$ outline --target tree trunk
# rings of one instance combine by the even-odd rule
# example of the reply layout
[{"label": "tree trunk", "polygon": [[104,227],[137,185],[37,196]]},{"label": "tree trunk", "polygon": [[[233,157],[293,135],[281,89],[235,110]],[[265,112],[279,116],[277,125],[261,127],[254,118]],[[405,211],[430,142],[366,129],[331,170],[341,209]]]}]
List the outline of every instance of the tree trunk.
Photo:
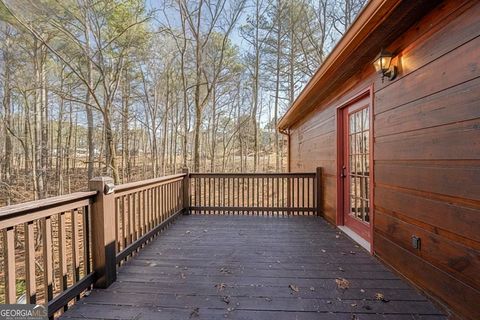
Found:
[{"label": "tree trunk", "polygon": [[114,137],[111,120],[111,110],[112,106],[107,104],[104,108],[103,116],[105,131],[105,137],[106,159],[106,169],[107,175],[112,175],[115,184],[119,184],[120,182],[118,171],[116,163],[116,151]]},{"label": "tree trunk", "polygon": [[281,56],[281,24],[279,16],[277,19],[278,26],[278,30],[276,42],[276,61],[275,90],[274,113],[273,118],[274,116],[274,124],[275,130],[274,128],[275,142],[275,166],[276,172],[279,172],[280,166],[280,155],[279,136],[277,130],[276,130],[278,122],[279,97],[280,83],[280,70],[281,66],[280,62]]},{"label": "tree trunk", "polygon": [[[88,147],[87,170],[87,174],[89,182],[93,178],[94,174],[94,157],[95,153],[94,134],[94,124],[92,107],[90,106],[91,98],[91,93],[87,88],[85,96],[85,107],[87,122],[87,141]],[[86,54],[90,56],[90,26],[85,16],[85,40]],[[87,81],[89,87],[93,87],[92,70],[92,61],[88,58],[86,62],[87,72]]]},{"label": "tree trunk", "polygon": [[42,138],[42,113],[43,109],[42,102],[43,104],[42,85],[42,54],[41,52],[42,46],[36,39],[34,42],[34,69],[35,83],[37,84],[37,88],[35,91],[34,114],[34,138],[33,143],[34,161],[33,176],[35,184],[35,199],[42,199],[45,197],[44,182],[44,175],[42,171],[42,145],[43,147]]},{"label": "tree trunk", "polygon": [[9,28],[7,27],[5,34],[4,46],[3,51],[4,72],[3,95],[4,123],[3,128],[5,141],[4,148],[4,161],[2,171],[2,175],[0,175],[0,179],[1,177],[5,183],[10,184],[10,179],[12,167],[12,142],[11,135],[9,130],[12,130],[11,107],[11,75],[12,71],[10,66],[11,62],[11,51],[10,47],[11,43]]}]

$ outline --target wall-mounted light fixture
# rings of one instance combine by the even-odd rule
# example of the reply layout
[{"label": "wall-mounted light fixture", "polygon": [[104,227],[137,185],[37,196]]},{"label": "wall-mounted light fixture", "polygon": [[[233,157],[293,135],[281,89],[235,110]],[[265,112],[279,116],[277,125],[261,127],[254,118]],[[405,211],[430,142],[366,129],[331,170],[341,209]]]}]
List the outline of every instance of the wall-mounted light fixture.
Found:
[{"label": "wall-mounted light fixture", "polygon": [[397,75],[397,68],[396,66],[392,64],[393,54],[386,50],[382,49],[373,62],[376,71],[380,74],[382,74],[382,82],[385,77],[389,79],[389,80],[393,80]]}]

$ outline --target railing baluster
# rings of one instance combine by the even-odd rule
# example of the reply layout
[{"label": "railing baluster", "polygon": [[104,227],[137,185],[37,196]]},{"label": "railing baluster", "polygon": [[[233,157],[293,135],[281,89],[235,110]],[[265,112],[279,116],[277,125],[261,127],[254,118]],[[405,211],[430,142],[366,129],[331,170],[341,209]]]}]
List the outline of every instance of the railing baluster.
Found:
[{"label": "railing baluster", "polygon": [[126,202],[126,196],[122,196],[121,198],[122,204],[122,215],[121,213],[122,221],[122,249],[125,249],[127,245],[127,227],[126,218],[127,212],[126,207],[127,209]]},{"label": "railing baluster", "polygon": [[52,230],[51,217],[47,217],[43,219],[42,229],[43,245],[43,256],[44,278],[44,283],[45,301],[47,302],[53,299],[53,277],[52,244]]},{"label": "railing baluster", "polygon": [[[301,186],[300,190],[301,196],[301,208],[305,208],[305,183],[304,178],[301,178]],[[301,214],[304,215],[305,215],[305,211],[302,211]]]},{"label": "railing baluster", "polygon": [[6,304],[16,304],[16,280],[15,253],[15,227],[8,227],[4,232],[3,241],[4,239],[4,255],[5,277],[5,296]]},{"label": "railing baluster", "polygon": [[132,218],[133,234],[133,239],[135,242],[138,238],[138,234],[137,219],[138,221],[137,214],[137,200],[136,200],[138,193],[136,192],[135,191],[132,195],[132,214],[133,220]]},{"label": "railing baluster", "polygon": [[148,188],[144,191],[144,203],[145,207],[146,225],[147,231],[151,230],[152,226],[151,215],[151,190],[152,189]]},{"label": "railing baluster", "polygon": [[[202,178],[203,184],[203,189],[201,195],[202,193],[202,206],[207,206],[206,197],[206,178]],[[202,210],[202,214],[205,214],[206,213],[205,210]]]},{"label": "railing baluster", "polygon": [[[66,241],[65,214],[66,213],[62,212],[58,214],[58,224],[59,230],[58,228],[59,242],[59,258],[60,280],[60,285],[62,292],[66,290],[68,286],[67,267],[67,254]],[[65,312],[68,308],[68,304],[63,307]]]},{"label": "railing baluster", "polygon": [[[114,199],[115,207],[115,231],[116,247],[117,251],[120,251],[120,247],[119,230],[120,227],[119,222],[119,199],[117,198]],[[72,215],[73,217],[73,212]]]},{"label": "railing baluster", "polygon": [[158,223],[158,216],[157,218],[158,210],[158,187],[153,187],[152,190],[152,209],[151,207],[152,221],[153,227],[157,225]]},{"label": "railing baluster", "polygon": [[[251,186],[251,181],[250,177],[247,176],[246,179],[247,184],[246,189],[246,206],[249,210],[250,209],[252,208],[251,203],[252,203],[251,198],[252,193]],[[247,211],[248,214],[253,216],[255,215],[253,211]]]},{"label": "railing baluster", "polygon": [[[272,199],[270,195],[271,190],[271,180],[268,176],[267,178],[267,207],[269,207],[270,208],[272,203]],[[270,210],[268,210],[268,216],[273,215],[273,212]]]},{"label": "railing baluster", "polygon": [[141,190],[139,193],[139,202],[140,226],[140,231],[141,235],[144,235],[146,232],[146,226],[145,205],[145,190]]},{"label": "railing baluster", "polygon": [[259,178],[254,176],[253,181],[254,186],[253,191],[254,193],[252,199],[253,197],[253,205],[255,208],[255,215],[259,216],[260,215],[259,206]]},{"label": "railing baluster", "polygon": [[25,224],[25,245],[26,257],[25,261],[26,275],[26,287],[27,303],[32,304],[36,304],[37,297],[36,296],[36,286],[35,263],[34,224],[34,221],[30,221]]},{"label": "railing baluster", "polygon": [[155,225],[158,225],[160,222],[161,224],[161,216],[163,212],[162,209],[165,203],[162,200],[162,196],[163,186],[158,186],[154,188],[155,192],[155,196],[156,204],[154,209],[155,219]]},{"label": "railing baluster", "polygon": [[[311,188],[311,179],[309,178],[306,179],[307,183],[307,199],[306,204],[307,208],[312,208],[311,203],[311,196],[310,192]],[[313,214],[312,213],[309,209],[308,214],[309,215]]]},{"label": "railing baluster", "polygon": [[161,216],[163,212],[164,205],[165,205],[164,201],[162,201],[162,198],[163,186],[158,186],[154,188],[155,198],[154,217],[155,215],[155,225],[157,225],[162,222],[161,221]]},{"label": "railing baluster", "polygon": [[[212,197],[214,197],[214,194],[212,192],[212,188],[211,184],[212,180],[210,177],[208,180],[208,205],[209,207],[213,206],[211,204]],[[212,214],[212,212],[210,208],[208,211],[209,214]]]},{"label": "railing baluster", "polygon": [[[243,177],[241,178],[242,184],[241,190],[242,194],[242,207],[245,208],[245,202],[244,204],[245,196],[245,190],[244,179]],[[245,213],[245,210],[242,210],[242,215],[246,214]]]},{"label": "railing baluster", "polygon": [[167,184],[166,187],[166,195],[164,199],[165,199],[167,205],[167,209],[166,213],[163,218],[162,222],[168,217],[169,217],[172,211],[172,195],[171,184]]},{"label": "railing baluster", "polygon": [[[265,180],[262,176],[262,193],[261,197],[262,201],[262,207],[265,207]],[[265,210],[263,208],[262,212],[262,216],[266,215],[265,214]]]},{"label": "railing baluster", "polygon": [[150,189],[150,208],[149,206],[150,216],[151,228],[153,228],[156,224],[156,216],[155,212],[156,204],[156,192],[154,187],[153,187],[151,188]]},{"label": "railing baluster", "polygon": [[[71,214],[72,244],[72,267],[73,283],[77,283],[80,278],[80,262],[79,253],[80,255],[79,246],[79,239],[78,216],[78,212],[75,208],[75,210],[71,210]],[[77,300],[80,299],[80,296],[77,296]]]}]

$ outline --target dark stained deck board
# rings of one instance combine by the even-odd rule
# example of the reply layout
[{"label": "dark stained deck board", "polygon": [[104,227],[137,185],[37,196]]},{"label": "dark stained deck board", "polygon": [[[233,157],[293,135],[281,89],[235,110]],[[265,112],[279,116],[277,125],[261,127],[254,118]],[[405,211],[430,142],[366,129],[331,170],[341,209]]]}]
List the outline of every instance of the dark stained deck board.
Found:
[{"label": "dark stained deck board", "polygon": [[[270,217],[193,215],[181,217],[158,237],[144,248],[132,259],[119,268],[117,281],[107,289],[94,291],[64,314],[62,319],[266,319],[400,319],[445,319],[441,312],[427,299],[344,235],[323,220],[315,217],[274,218]],[[349,288],[344,290],[337,287],[335,278],[346,278],[350,283]],[[389,302],[375,300],[375,293],[382,293]],[[299,293],[294,292],[289,288],[290,284],[299,286]],[[224,283],[225,288],[220,290],[214,286]]]}]

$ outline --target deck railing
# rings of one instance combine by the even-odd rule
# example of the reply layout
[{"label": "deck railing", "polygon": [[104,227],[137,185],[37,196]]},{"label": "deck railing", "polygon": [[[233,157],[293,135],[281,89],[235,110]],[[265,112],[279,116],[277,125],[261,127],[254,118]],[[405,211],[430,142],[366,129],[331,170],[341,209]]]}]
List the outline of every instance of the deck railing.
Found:
[{"label": "deck railing", "polygon": [[[5,207],[0,209],[0,224],[3,261],[2,261],[4,280],[0,290],[4,292],[2,302],[8,304],[20,302],[32,304],[48,304],[49,310],[57,310],[67,305],[69,301],[80,298],[83,291],[93,284],[94,278],[91,262],[91,244],[90,211],[96,192],[79,192],[73,194]],[[17,296],[17,291],[24,291],[21,295]]]},{"label": "deck railing", "polygon": [[89,187],[91,191],[83,192],[0,208],[0,280],[0,303],[27,303],[48,305],[48,316],[53,317],[66,309],[92,287],[105,288],[115,281],[117,268],[131,257],[180,214],[240,214],[282,216],[295,215],[320,215],[321,169],[314,173],[238,174],[191,173],[187,170],[181,174],[114,186],[112,179],[104,177],[96,178],[90,181]]},{"label": "deck railing", "polygon": [[195,214],[230,214],[278,216],[295,215],[314,215],[318,213],[317,201],[320,188],[318,176],[320,172],[312,173],[194,173],[190,174],[190,186],[191,190],[190,211]]},{"label": "deck railing", "polygon": [[116,262],[119,263],[137,250],[156,234],[178,214],[184,209],[183,196],[183,184],[186,174],[180,174],[138,182],[121,185],[115,188],[115,222]]}]

